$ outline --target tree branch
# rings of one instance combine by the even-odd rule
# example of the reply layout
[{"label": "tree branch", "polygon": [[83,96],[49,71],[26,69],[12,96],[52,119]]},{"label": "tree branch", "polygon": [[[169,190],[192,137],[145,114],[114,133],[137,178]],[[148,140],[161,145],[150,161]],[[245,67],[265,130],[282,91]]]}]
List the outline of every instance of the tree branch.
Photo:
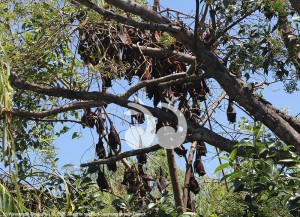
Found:
[{"label": "tree branch", "polygon": [[137,48],[142,51],[144,55],[149,56],[154,56],[160,58],[166,58],[164,59],[170,58],[181,61],[187,63],[191,64],[195,63],[196,59],[196,57],[192,55],[184,53],[178,51],[174,51],[166,49],[160,48],[155,48],[144,46],[140,46],[133,44],[132,46],[133,48]]},{"label": "tree branch", "polygon": [[139,90],[145,87],[157,85],[160,87],[166,87],[170,86],[175,85],[192,82],[197,82],[203,79],[208,77],[206,76],[208,75],[204,74],[193,76],[186,77],[186,73],[176,73],[178,74],[169,75],[159,78],[155,79],[142,81],[130,88],[125,92],[124,93],[119,95],[121,97],[126,99],[130,97],[131,95],[135,93]]},{"label": "tree branch", "polygon": [[128,157],[139,155],[141,154],[153,152],[163,148],[158,144],[150,147],[135,150],[124,152],[107,159],[99,160],[87,163],[84,163],[79,166],[83,167],[87,167],[95,165],[106,164],[113,163]]},{"label": "tree branch", "polygon": [[183,213],[183,203],[182,199],[181,190],[179,182],[178,175],[175,158],[174,153],[174,149],[168,149],[166,150],[167,156],[168,165],[171,181],[173,189],[174,198],[175,202],[175,205],[178,210],[178,214]]},{"label": "tree branch", "polygon": [[186,73],[177,73],[179,74],[170,75],[155,79],[151,80],[145,80],[140,82],[134,86],[130,88],[124,93],[119,96],[124,98],[128,99],[131,95],[135,93],[139,90],[145,87],[150,86],[156,85],[160,83],[169,81],[174,80],[178,78],[184,78],[186,75]]},{"label": "tree branch", "polygon": [[74,102],[61,107],[55,108],[50,110],[38,112],[29,111],[21,110],[12,110],[11,113],[14,116],[16,116],[28,118],[28,117],[35,118],[44,118],[49,116],[56,115],[60,113],[74,110],[78,109],[82,109],[88,107],[98,107],[104,104],[102,102],[92,101],[82,101],[80,102]]},{"label": "tree branch", "polygon": [[205,124],[212,115],[213,114],[215,110],[219,105],[226,95],[226,92],[222,92],[222,93],[214,103],[213,106],[205,118],[202,120],[201,125],[202,126],[206,125]]},{"label": "tree branch", "polygon": [[[135,2],[136,1],[128,0],[121,0],[123,1],[117,0],[105,0],[106,2],[124,10],[124,11],[132,13],[141,17],[151,22],[158,23],[170,23],[170,21],[166,18],[162,16],[158,13],[152,10],[152,8],[148,7],[146,7]],[[81,1],[83,0],[79,0]]]},{"label": "tree branch", "polygon": [[206,78],[208,78],[208,76],[205,72],[204,74],[198,75],[194,75],[178,79],[166,82],[164,82],[157,85],[160,87],[166,87],[170,86],[177,85],[185,83],[193,83],[197,82]]},{"label": "tree branch", "polygon": [[[129,103],[135,103],[128,100],[120,97],[119,95],[114,95],[109,93],[99,92],[86,92],[71,90],[67,90],[62,88],[54,87],[44,87],[24,81],[18,79],[15,73],[11,73],[10,78],[11,85],[24,90],[29,90],[38,93],[56,97],[60,97],[69,99],[86,100],[93,100],[93,102],[105,103],[108,104],[113,103],[126,108],[136,110],[136,109],[131,107]],[[191,121],[187,121],[188,130],[187,142],[201,140],[210,144],[224,151],[228,152],[232,151],[236,142],[230,140],[221,136],[216,133],[198,125]],[[169,112],[167,112],[159,108],[154,108],[144,105],[144,108],[148,110],[153,116],[165,121],[168,121],[172,123],[177,124],[177,119],[175,115]],[[244,149],[238,149],[238,154],[240,155],[246,152]]]},{"label": "tree branch", "polygon": [[[168,22],[168,25],[155,23],[156,24],[142,22],[138,22],[132,19],[124,17],[120,15],[114,13],[108,10],[106,10],[87,0],[73,0],[95,11],[104,17],[113,19],[114,20],[124,24],[136,27],[142,29],[146,29],[156,31],[158,30],[171,32],[175,33],[181,31],[181,28],[175,25]],[[136,11],[135,9],[138,7],[134,6],[134,11]]]}]

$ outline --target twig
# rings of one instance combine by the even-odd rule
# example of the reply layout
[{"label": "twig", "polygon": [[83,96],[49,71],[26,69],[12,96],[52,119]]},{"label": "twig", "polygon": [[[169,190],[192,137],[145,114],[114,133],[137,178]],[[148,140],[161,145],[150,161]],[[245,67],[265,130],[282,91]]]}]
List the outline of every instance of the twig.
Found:
[{"label": "twig", "polygon": [[203,120],[200,125],[203,126],[205,125],[207,121],[211,116],[214,112],[217,107],[218,107],[221,102],[225,97],[226,96],[226,92],[222,92],[222,93],[214,103],[213,107],[211,109],[207,114],[207,115]]},{"label": "twig", "polygon": [[200,27],[203,25],[208,11],[209,4],[206,4],[204,12],[200,21],[199,24]]},{"label": "twig", "polygon": [[256,9],[254,10],[249,12],[245,14],[241,17],[232,23],[230,25],[226,27],[218,33],[216,38],[218,39],[219,38],[229,30],[235,26],[235,25],[239,23],[248,16],[252,14]]},{"label": "twig", "polygon": [[183,12],[168,8],[166,8],[166,9],[159,12],[157,13],[161,14],[165,12],[175,12],[176,14],[180,14],[185,16],[189,18],[195,19],[195,16],[193,16],[189,14],[183,13]]}]

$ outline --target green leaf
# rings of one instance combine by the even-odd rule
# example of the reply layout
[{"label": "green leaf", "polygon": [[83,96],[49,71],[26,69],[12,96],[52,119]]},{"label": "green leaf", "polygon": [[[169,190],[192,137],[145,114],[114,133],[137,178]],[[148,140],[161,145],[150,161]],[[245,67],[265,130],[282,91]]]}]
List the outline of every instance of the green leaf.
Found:
[{"label": "green leaf", "polygon": [[282,159],[284,160],[279,160],[279,163],[288,163],[295,162],[295,160],[293,159]]},{"label": "green leaf", "polygon": [[225,161],[229,161],[229,158],[223,156],[219,156],[219,158],[225,160]]},{"label": "green leaf", "polygon": [[242,139],[244,140],[240,140],[242,141],[240,142],[235,146],[240,147],[240,146],[243,147],[253,147],[253,145],[250,139]]},{"label": "green leaf", "polygon": [[234,183],[234,192],[238,192],[243,190],[245,186],[243,181],[241,180],[235,180]]},{"label": "green leaf", "polygon": [[190,212],[186,212],[182,214],[178,217],[185,217],[198,216],[196,213]]},{"label": "green leaf", "polygon": [[80,135],[76,132],[75,131],[72,135],[72,139],[80,137],[78,136]]},{"label": "green leaf", "polygon": [[274,9],[278,11],[279,10],[283,9],[283,5],[282,1],[276,1],[276,2],[273,7],[274,7]]},{"label": "green leaf", "polygon": [[249,81],[250,76],[249,73],[245,73],[245,75],[244,75],[247,81],[248,79]]},{"label": "green leaf", "polygon": [[234,149],[231,153],[229,157],[231,162],[235,160],[237,153],[237,149]]},{"label": "green leaf", "polygon": [[261,155],[267,151],[269,150],[266,148],[264,148],[259,151],[259,155]]},{"label": "green leaf", "polygon": [[255,126],[253,130],[255,138],[258,139],[262,136],[265,131],[265,126],[262,124],[257,125],[259,126]]},{"label": "green leaf", "polygon": [[235,172],[231,174],[228,176],[229,181],[235,180],[236,179],[242,176],[243,174],[240,172]]},{"label": "green leaf", "polygon": [[154,208],[158,206],[154,203],[149,203],[148,205],[148,209]]},{"label": "green leaf", "polygon": [[215,173],[216,173],[221,170],[226,168],[229,167],[229,163],[225,163],[223,164],[222,164],[215,169]]}]

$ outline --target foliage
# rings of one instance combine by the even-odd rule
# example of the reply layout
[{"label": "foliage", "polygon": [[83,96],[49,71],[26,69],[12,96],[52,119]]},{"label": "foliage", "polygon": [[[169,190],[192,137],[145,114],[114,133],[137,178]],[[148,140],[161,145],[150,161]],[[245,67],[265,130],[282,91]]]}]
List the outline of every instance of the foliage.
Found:
[{"label": "foliage", "polygon": [[[292,151],[291,147],[285,146],[270,134],[262,124],[258,123],[254,126],[248,125],[246,129],[242,122],[240,127],[249,132],[252,137],[243,139],[235,146],[238,148],[245,147],[249,148],[245,157],[237,158],[237,148],[232,152],[228,158],[222,157],[222,159],[228,161],[215,169],[218,171],[223,167],[233,171],[221,179],[226,179],[233,183],[232,188],[234,192],[242,192],[246,215],[249,216],[256,214],[267,216],[298,216],[300,211],[299,206],[300,202],[298,188],[300,181],[299,172],[300,166],[300,159],[298,155]],[[289,158],[284,158],[278,159],[278,154],[289,156]]]},{"label": "foliage", "polygon": [[200,194],[198,198],[196,198],[197,212],[203,216],[214,216],[212,215],[221,216],[243,216],[245,213],[245,206],[242,201],[242,194],[233,193],[232,191],[227,192],[225,185],[221,184],[219,179],[211,179],[207,178],[202,181],[201,186],[201,190]]}]

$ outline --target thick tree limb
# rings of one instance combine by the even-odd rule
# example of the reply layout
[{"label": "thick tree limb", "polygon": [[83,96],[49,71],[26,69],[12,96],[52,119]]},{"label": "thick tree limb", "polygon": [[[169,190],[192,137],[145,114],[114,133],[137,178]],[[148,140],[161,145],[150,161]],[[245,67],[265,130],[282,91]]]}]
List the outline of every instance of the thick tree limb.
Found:
[{"label": "thick tree limb", "polygon": [[300,123],[299,119],[298,119],[294,117],[290,116],[278,109],[274,110],[285,120],[295,129],[296,129],[299,134],[300,132]]}]

